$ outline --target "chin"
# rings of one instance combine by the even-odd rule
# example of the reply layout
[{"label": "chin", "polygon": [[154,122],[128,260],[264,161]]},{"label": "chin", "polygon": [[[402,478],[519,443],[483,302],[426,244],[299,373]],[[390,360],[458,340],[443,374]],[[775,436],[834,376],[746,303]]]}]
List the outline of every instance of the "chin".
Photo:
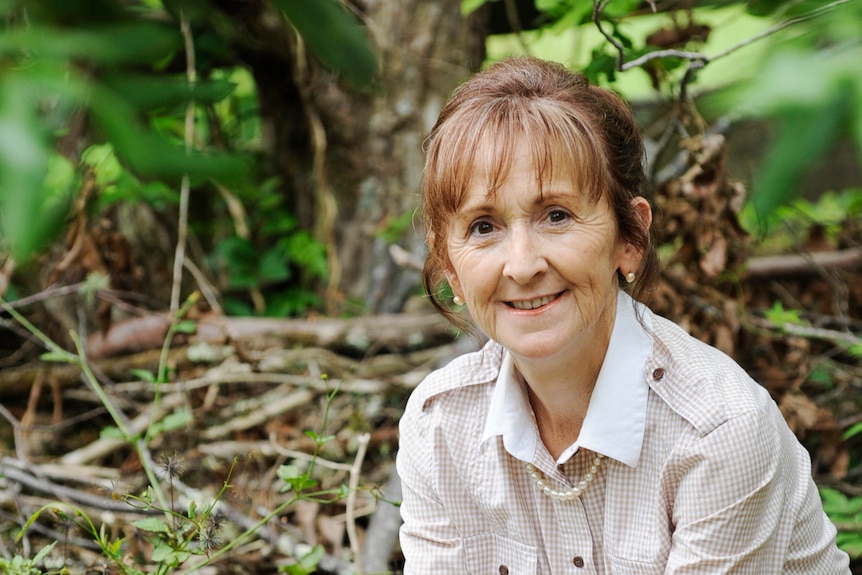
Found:
[{"label": "chin", "polygon": [[500,341],[500,343],[510,351],[513,355],[527,359],[539,360],[551,358],[561,351],[563,346],[560,343],[559,338],[555,338],[551,341],[530,341],[530,338],[522,338],[515,340],[508,338],[509,342]]}]

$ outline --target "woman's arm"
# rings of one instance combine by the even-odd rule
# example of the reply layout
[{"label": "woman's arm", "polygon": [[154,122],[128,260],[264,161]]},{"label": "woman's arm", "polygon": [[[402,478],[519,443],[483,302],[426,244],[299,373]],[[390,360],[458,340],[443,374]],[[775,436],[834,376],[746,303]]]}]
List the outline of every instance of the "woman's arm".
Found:
[{"label": "woman's arm", "polygon": [[450,513],[439,498],[433,472],[439,465],[432,445],[434,431],[424,428],[428,418],[422,414],[412,413],[409,407],[401,421],[397,469],[402,482],[402,495],[401,514],[404,522],[400,532],[400,541],[405,560],[404,575],[431,573],[457,574],[465,572],[461,538],[451,519]]},{"label": "woman's arm", "polygon": [[687,447],[675,462],[679,481],[674,495],[672,516],[674,530],[666,574],[685,575],[751,574],[758,575],[793,573],[809,575],[849,575],[848,558],[835,547],[835,529],[823,513],[817,491],[811,478],[808,455],[787,427],[779,411],[772,405],[733,417]]}]

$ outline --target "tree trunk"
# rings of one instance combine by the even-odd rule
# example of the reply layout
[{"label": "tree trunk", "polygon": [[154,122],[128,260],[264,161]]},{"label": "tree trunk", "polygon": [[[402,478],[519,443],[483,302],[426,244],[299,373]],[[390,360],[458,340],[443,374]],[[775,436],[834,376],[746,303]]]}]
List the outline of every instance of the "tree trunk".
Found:
[{"label": "tree trunk", "polygon": [[[349,89],[317,65],[292,38],[282,55],[247,53],[259,90],[262,113],[269,132],[271,156],[298,221],[328,246],[331,276],[326,294],[329,314],[343,311],[346,305],[360,302],[364,311],[374,313],[399,312],[410,295],[419,293],[420,273],[416,266],[397,264],[390,253],[393,243],[407,252],[415,263],[424,259],[424,235],[415,216],[423,161],[422,142],[450,91],[483,63],[486,32],[483,11],[465,19],[460,12],[460,0],[366,0],[359,8],[380,57],[380,84],[368,90]],[[268,48],[278,44],[266,39]]]}]

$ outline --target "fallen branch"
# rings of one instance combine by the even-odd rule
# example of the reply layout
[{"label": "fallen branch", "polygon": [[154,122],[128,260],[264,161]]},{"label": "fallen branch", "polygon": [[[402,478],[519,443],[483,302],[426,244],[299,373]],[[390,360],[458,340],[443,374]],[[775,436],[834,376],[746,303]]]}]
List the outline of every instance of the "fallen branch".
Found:
[{"label": "fallen branch", "polygon": [[314,398],[315,394],[308,390],[300,390],[284,395],[287,389],[282,386],[273,391],[253,400],[243,402],[242,407],[247,413],[241,416],[231,419],[220,425],[207,428],[201,432],[201,437],[208,440],[219,439],[238,431],[243,431],[262,424],[288,411],[307,404]]},{"label": "fallen branch", "polygon": [[749,259],[746,265],[746,274],[748,278],[766,278],[797,277],[801,275],[814,275],[825,269],[835,269],[854,270],[862,268],[862,249],[855,248],[828,252],[814,252],[803,254],[796,254],[754,257]]},{"label": "fallen branch", "polygon": [[[59,484],[46,478],[47,473],[34,473],[34,469],[38,471],[44,471],[32,463],[8,457],[1,457],[0,462],[0,469],[7,480],[18,483],[31,489],[70,503],[82,505],[96,509],[119,512],[128,512],[141,513],[142,511],[126,504],[112,499],[110,493],[100,496],[68,486]],[[74,475],[76,466],[70,466],[65,473]]]}]

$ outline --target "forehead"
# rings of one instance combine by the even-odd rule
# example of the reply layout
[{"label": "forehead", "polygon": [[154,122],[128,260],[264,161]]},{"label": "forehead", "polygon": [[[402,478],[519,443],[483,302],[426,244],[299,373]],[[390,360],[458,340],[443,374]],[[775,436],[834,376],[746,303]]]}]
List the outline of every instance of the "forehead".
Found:
[{"label": "forehead", "polygon": [[548,138],[534,138],[527,134],[520,134],[510,138],[502,138],[487,132],[476,144],[468,164],[462,167],[466,175],[465,188],[458,204],[464,203],[468,194],[475,202],[480,194],[486,199],[493,199],[504,184],[513,182],[525,189],[529,189],[537,202],[547,195],[571,195],[573,199],[597,201],[601,196],[600,187],[597,182],[595,165],[568,142],[554,141]]}]

